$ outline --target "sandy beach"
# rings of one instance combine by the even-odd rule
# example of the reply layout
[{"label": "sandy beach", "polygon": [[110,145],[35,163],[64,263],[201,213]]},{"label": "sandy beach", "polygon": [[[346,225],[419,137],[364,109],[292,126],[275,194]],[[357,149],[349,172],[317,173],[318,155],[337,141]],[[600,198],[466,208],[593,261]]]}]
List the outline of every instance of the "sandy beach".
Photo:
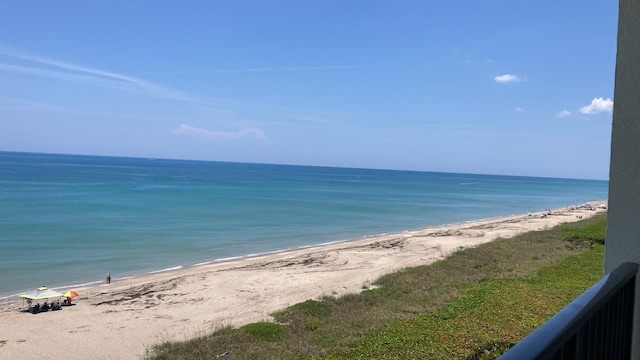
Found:
[{"label": "sandy beach", "polygon": [[25,312],[26,302],[20,299],[0,303],[0,359],[33,359],[54,358],[77,359],[134,359],[142,357],[149,346],[168,340],[181,340],[205,333],[225,325],[239,326],[252,322],[270,319],[270,313],[296,303],[326,295],[337,295],[358,292],[382,275],[407,267],[428,264],[441,259],[461,247],[470,247],[491,241],[499,237],[508,238],[524,232],[542,229],[588,217],[605,210],[568,209],[555,209],[552,214],[543,218],[540,214],[520,215],[381,236],[228,262],[207,264],[177,271],[149,275],[92,287],[74,289],[80,294],[75,300],[75,305],[35,315]]}]

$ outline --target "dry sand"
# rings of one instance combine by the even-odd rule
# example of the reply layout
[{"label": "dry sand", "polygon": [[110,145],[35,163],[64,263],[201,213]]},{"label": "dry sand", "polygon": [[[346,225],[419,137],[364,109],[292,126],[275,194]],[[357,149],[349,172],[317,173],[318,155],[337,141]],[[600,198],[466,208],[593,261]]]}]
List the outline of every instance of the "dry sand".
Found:
[{"label": "dry sand", "polygon": [[270,313],[296,303],[326,295],[337,295],[358,292],[382,275],[407,267],[428,264],[441,259],[461,247],[472,247],[501,237],[508,238],[524,232],[543,229],[560,223],[576,221],[578,216],[585,218],[604,210],[560,209],[542,219],[539,213],[532,216],[520,215],[382,236],[229,262],[198,266],[178,271],[150,275],[93,287],[75,289],[80,295],[73,306],[65,307],[60,311],[31,314],[24,311],[26,305],[22,299],[0,303],[0,359],[134,359],[142,357],[149,346],[168,340],[180,340],[205,333],[224,325],[240,326],[255,321],[270,320]]}]

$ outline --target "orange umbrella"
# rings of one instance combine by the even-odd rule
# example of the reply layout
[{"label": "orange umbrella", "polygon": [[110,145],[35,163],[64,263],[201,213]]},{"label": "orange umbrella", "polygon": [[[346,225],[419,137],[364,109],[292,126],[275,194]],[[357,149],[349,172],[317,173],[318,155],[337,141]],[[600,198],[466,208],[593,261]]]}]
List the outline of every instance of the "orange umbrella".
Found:
[{"label": "orange umbrella", "polygon": [[75,291],[71,290],[69,290],[63,293],[62,294],[63,297],[77,297],[78,295]]}]

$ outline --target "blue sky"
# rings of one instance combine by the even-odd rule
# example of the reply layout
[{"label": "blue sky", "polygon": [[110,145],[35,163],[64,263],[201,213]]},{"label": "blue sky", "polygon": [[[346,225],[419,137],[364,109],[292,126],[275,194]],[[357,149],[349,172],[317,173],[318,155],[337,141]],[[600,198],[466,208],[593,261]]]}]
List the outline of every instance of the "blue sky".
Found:
[{"label": "blue sky", "polygon": [[127,2],[61,1],[4,2],[0,7],[0,150],[372,168],[604,179],[608,179],[618,4],[604,1],[241,1],[135,1]]}]

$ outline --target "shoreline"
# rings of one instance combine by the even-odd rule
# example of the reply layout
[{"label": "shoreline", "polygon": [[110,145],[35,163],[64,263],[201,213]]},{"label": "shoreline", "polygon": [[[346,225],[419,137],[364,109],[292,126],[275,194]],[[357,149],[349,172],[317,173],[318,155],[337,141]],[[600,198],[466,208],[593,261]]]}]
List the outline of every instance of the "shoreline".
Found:
[{"label": "shoreline", "polygon": [[[0,316],[3,326],[0,332],[0,350],[8,356],[29,359],[41,358],[42,354],[72,358],[123,358],[142,357],[148,346],[168,340],[184,340],[228,325],[239,326],[256,321],[269,320],[269,314],[299,302],[324,296],[337,296],[361,291],[382,275],[408,267],[430,264],[461,248],[471,247],[503,237],[508,238],[524,232],[539,230],[562,223],[578,221],[578,215],[585,218],[606,210],[598,209],[594,211],[566,208],[552,210],[552,215],[542,218],[539,211],[533,215],[521,214],[390,234],[386,234],[274,252],[220,262],[203,262],[178,269],[145,274],[104,284],[74,288],[80,295],[72,306],[59,311],[33,315],[24,312],[23,299],[0,300]],[[64,342],[57,336],[45,336],[50,329],[64,334]],[[599,205],[607,201],[589,203]]]},{"label": "shoreline", "polygon": [[[513,216],[522,216],[527,214],[512,214],[510,215],[498,216],[464,221],[457,223],[448,223],[410,230],[404,230],[400,232],[383,233],[370,235],[364,235],[357,238],[329,241],[321,243],[274,250],[261,253],[252,253],[209,260],[203,260],[193,263],[179,264],[165,268],[147,271],[133,272],[126,273],[122,277],[118,277],[111,273],[112,283],[117,283],[121,281],[133,279],[140,279],[162,273],[172,273],[178,271],[187,270],[203,266],[221,264],[266,256],[306,250],[318,248],[340,244],[344,244],[387,236],[407,234],[445,227],[460,226],[470,223],[498,220]],[[66,284],[49,286],[43,284],[53,290],[60,291],[91,288],[104,284],[105,279],[98,279],[72,284]],[[0,292],[0,303],[8,301],[20,300],[20,294],[33,289],[27,288],[16,291]],[[593,200],[584,204],[606,204],[608,200]],[[562,208],[558,208],[552,211],[559,211],[577,207],[573,205]],[[538,211],[531,214],[534,216],[542,212]]]}]

